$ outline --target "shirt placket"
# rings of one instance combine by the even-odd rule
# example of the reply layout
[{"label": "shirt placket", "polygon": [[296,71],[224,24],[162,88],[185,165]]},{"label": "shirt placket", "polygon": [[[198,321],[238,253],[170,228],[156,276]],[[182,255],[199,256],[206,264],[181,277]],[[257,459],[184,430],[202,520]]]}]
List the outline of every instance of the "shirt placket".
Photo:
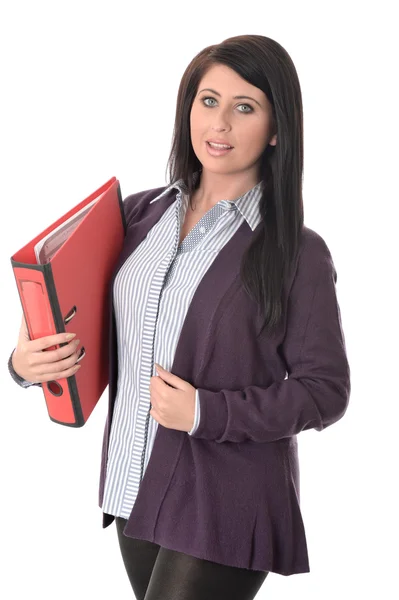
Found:
[{"label": "shirt placket", "polygon": [[[134,439],[127,482],[122,501],[122,513],[128,514],[137,495],[140,484],[144,474],[144,464],[147,445],[149,414],[151,408],[149,386],[150,377],[155,374],[153,348],[154,350],[154,338],[159,307],[159,303],[165,276],[174,258],[179,240],[179,231],[175,231],[175,235],[172,248],[162,260],[152,280],[147,300],[142,337],[142,350],[138,389],[138,406]],[[180,209],[181,197],[178,193],[174,212],[178,215]],[[137,456],[141,452],[140,463],[133,459],[133,455]]]},{"label": "shirt placket", "polygon": [[[165,289],[171,284],[177,268],[180,255],[192,251],[200,245],[219,219],[225,213],[226,207],[221,202],[206,213],[184,239],[178,247],[174,257],[166,274],[160,296],[157,325],[154,338],[154,362],[163,366],[166,370],[170,370],[173,363],[173,356],[167,356],[164,354],[166,345],[162,343],[162,333],[165,321],[167,321],[169,314],[168,308],[162,300]],[[181,228],[185,215],[185,211],[180,211],[180,220],[176,217],[177,235],[179,240]],[[146,453],[145,468],[147,467],[150,456],[147,446]],[[158,424],[155,420],[152,424],[156,431]],[[186,196],[185,201],[186,210],[188,210],[188,200]]]}]

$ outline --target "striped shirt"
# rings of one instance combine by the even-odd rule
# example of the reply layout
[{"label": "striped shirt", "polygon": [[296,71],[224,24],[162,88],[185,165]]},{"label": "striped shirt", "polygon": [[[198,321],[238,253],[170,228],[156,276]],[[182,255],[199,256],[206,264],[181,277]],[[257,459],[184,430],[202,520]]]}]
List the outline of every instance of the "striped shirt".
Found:
[{"label": "striped shirt", "polygon": [[[115,277],[113,289],[118,351],[118,381],[110,436],[102,512],[128,519],[137,496],[140,484],[149,461],[159,423],[150,414],[150,377],[156,375],[154,362],[170,371],[182,326],[193,295],[199,283],[217,255],[245,220],[253,231],[260,221],[259,202],[263,187],[262,181],[234,201],[220,200],[205,214],[180,243],[180,235],[190,197],[182,179],[168,187],[150,202],[160,201],[164,194],[176,188],[176,199],[124,263]],[[194,425],[188,434],[192,434],[198,425],[200,413],[200,399],[196,393]],[[198,170],[194,175],[194,182],[198,176]]]}]

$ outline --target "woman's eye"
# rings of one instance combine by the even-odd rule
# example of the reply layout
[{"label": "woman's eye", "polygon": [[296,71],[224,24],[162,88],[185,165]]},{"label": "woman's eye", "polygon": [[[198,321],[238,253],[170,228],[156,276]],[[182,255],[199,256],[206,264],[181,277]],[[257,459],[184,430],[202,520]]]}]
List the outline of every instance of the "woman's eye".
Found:
[{"label": "woman's eye", "polygon": [[[238,112],[242,112],[246,113],[249,112],[253,112],[253,108],[248,104],[242,104],[238,106],[245,106],[251,110],[247,111],[243,111],[241,110]],[[215,100],[214,98],[210,97],[206,97],[202,99],[203,103],[205,103],[205,105],[206,106],[211,107],[211,105],[207,104],[204,102],[207,100]]]}]

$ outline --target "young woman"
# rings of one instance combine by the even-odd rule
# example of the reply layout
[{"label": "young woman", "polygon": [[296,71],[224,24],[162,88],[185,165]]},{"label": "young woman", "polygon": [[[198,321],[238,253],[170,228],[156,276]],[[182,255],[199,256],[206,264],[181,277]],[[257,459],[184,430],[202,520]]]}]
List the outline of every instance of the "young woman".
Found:
[{"label": "young woman", "polygon": [[[335,286],[337,275],[328,246],[320,235],[304,225],[302,193],[303,151],[303,122],[301,90],[294,64],[282,46],[272,39],[256,35],[237,36],[204,49],[189,63],[179,87],[168,186],[137,192],[123,201],[127,228],[124,246],[110,285],[113,316],[110,325],[109,411],[104,433],[99,501],[103,511],[103,528],[115,521],[122,557],[136,598],[143,600],[228,600],[253,599],[270,571],[286,575],[310,571],[304,527],[299,504],[299,474],[297,434],[308,429],[322,430],[343,417],[350,397],[350,373]],[[23,319],[18,346],[10,358],[10,371],[19,384],[28,385],[73,375],[78,353],[76,342],[45,353],[40,350],[65,340],[62,333],[30,342]]]}]

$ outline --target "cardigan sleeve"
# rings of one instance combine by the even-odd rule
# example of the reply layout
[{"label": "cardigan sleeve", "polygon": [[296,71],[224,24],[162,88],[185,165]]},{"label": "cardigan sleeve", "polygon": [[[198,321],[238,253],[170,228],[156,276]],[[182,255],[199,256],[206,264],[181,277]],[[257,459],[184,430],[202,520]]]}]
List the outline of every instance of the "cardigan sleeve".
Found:
[{"label": "cardigan sleeve", "polygon": [[337,275],[330,252],[325,244],[322,258],[313,269],[302,266],[300,276],[295,278],[287,301],[287,327],[281,350],[286,363],[288,378],[276,381],[267,387],[251,385],[239,390],[222,389],[216,392],[198,387],[198,395],[201,412],[199,425],[191,436],[219,442],[241,442],[248,440],[259,442],[270,442],[295,435],[304,430],[313,429],[321,431],[340,419],[346,411],[350,394],[350,373],[335,286]]}]

